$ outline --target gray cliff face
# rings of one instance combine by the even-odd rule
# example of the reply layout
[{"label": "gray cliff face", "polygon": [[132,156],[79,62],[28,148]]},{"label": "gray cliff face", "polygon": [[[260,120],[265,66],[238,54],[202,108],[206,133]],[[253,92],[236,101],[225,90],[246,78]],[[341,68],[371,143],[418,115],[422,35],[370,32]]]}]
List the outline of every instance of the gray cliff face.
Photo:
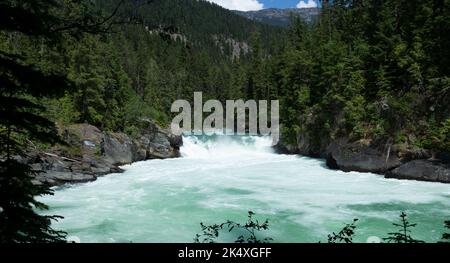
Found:
[{"label": "gray cliff face", "polygon": [[[86,124],[71,125],[62,131],[63,138],[69,147],[58,147],[47,151],[35,149],[30,149],[26,157],[22,157],[23,161],[31,164],[32,168],[36,173],[33,183],[37,184],[60,185],[67,183],[80,183],[84,182],[95,181],[97,177],[111,173],[119,173],[124,171],[119,166],[139,161],[154,159],[158,159],[175,158],[180,156],[179,150],[182,145],[182,137],[174,135],[148,120],[145,120],[139,138],[132,139],[128,135],[121,133],[104,132],[94,126]],[[68,149],[76,149],[76,153],[70,152]]]},{"label": "gray cliff face", "polygon": [[245,12],[241,11],[234,11],[235,13],[245,17],[252,20],[264,23],[275,26],[286,27],[290,25],[292,16],[299,17],[305,21],[309,23],[313,21],[317,18],[320,13],[320,8],[301,8],[303,9],[295,8],[280,9],[274,8],[270,8],[257,11],[249,11]]}]

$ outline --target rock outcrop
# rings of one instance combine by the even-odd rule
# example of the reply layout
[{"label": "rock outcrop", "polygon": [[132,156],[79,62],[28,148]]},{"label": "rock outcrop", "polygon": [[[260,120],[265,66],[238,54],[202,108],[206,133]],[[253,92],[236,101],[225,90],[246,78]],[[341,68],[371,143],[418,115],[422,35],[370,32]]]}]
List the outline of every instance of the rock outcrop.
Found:
[{"label": "rock outcrop", "polygon": [[352,171],[380,173],[390,170],[402,164],[396,153],[391,147],[386,147],[386,149],[381,149],[372,147],[361,142],[350,143],[343,141],[345,142],[333,142],[328,146],[326,151],[327,163],[330,168],[342,170],[348,172]]},{"label": "rock outcrop", "polygon": [[340,138],[330,142],[325,141],[321,141],[320,145],[315,144],[307,135],[299,135],[296,144],[290,144],[284,143],[282,138],[280,144],[276,146],[276,150],[280,153],[299,154],[312,157],[317,157],[326,159],[326,163],[329,168],[348,172],[352,171],[365,172],[370,172],[384,175],[388,178],[406,179],[435,182],[450,183],[450,167],[448,153],[439,153],[433,154],[429,151],[412,147],[405,147],[405,145],[393,145],[390,143],[382,142],[360,141],[352,142],[345,138]]},{"label": "rock outcrop", "polygon": [[[139,139],[135,141],[135,144],[139,153],[140,158],[144,157],[144,159],[161,159],[174,158],[179,157],[179,150],[182,145],[182,140],[180,136],[176,136],[170,133],[170,131],[161,128],[152,122],[148,122],[147,128],[143,131],[143,135]],[[145,151],[145,157],[143,156]]]},{"label": "rock outcrop", "polygon": [[104,160],[114,165],[122,165],[131,163],[137,161],[143,160],[146,158],[139,159],[136,150],[134,143],[127,135],[120,133],[105,133],[100,144],[100,150]]},{"label": "rock outcrop", "polygon": [[95,181],[97,177],[112,173],[119,173],[123,171],[119,166],[139,161],[154,159],[158,159],[175,158],[180,156],[179,150],[182,145],[182,137],[174,135],[149,120],[144,120],[139,137],[133,139],[123,133],[104,132],[94,126],[86,124],[79,124],[66,127],[61,130],[61,136],[67,145],[61,145],[45,151],[34,148],[30,149],[24,161],[30,164],[36,175],[33,181],[35,184],[60,185],[67,183],[80,183],[84,182]]},{"label": "rock outcrop", "polygon": [[435,182],[450,183],[450,165],[441,163],[437,161],[423,160],[413,160],[415,161],[408,162],[391,171],[386,174],[386,178],[406,179],[413,180],[428,181]]},{"label": "rock outcrop", "polygon": [[287,8],[283,9],[273,8],[269,8],[256,11],[232,11],[237,14],[245,17],[249,19],[275,26],[287,27],[291,24],[292,20],[292,16],[300,17],[304,21],[310,23],[318,17],[320,13],[321,8]]}]

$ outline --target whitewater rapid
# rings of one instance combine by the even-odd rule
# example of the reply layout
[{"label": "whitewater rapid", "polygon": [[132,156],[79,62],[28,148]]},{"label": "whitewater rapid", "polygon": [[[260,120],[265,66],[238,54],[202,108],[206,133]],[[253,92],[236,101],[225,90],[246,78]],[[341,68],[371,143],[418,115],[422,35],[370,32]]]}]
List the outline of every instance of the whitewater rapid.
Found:
[{"label": "whitewater rapid", "polygon": [[[327,234],[338,230],[354,218],[359,218],[356,241],[363,242],[374,236],[382,238],[396,229],[390,223],[396,220],[401,211],[407,211],[411,221],[418,224],[414,233],[416,237],[431,242],[438,241],[444,231],[443,222],[450,219],[450,185],[435,183],[386,179],[378,175],[354,172],[346,173],[327,169],[323,161],[299,156],[275,154],[270,146],[271,138],[243,136],[215,136],[209,137],[184,137],[184,145],[181,149],[182,158],[165,160],[153,160],[124,166],[125,173],[108,175],[90,183],[63,187],[57,190],[54,196],[40,199],[51,207],[49,214],[63,215],[64,219],[53,224],[55,228],[64,230],[82,242],[192,242],[195,234],[200,232],[199,223],[219,223],[228,219],[242,222],[246,220],[247,210],[255,211],[257,219],[270,219],[270,230],[263,235],[272,237],[277,242],[311,242],[326,241]],[[225,235],[221,241],[232,241],[233,237]]]}]

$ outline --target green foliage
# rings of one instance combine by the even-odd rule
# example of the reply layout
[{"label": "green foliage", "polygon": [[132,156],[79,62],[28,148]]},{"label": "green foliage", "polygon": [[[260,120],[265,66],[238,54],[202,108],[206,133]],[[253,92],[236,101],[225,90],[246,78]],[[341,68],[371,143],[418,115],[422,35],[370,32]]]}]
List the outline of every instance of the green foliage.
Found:
[{"label": "green foliage", "polygon": [[164,32],[160,32],[161,36],[167,36],[168,33],[181,33],[187,36],[187,40],[194,45],[198,44],[207,49],[214,48],[215,44],[212,36],[216,35],[221,38],[231,37],[237,40],[242,41],[247,40],[253,31],[260,31],[263,42],[263,48],[271,50],[282,36],[282,31],[278,28],[248,20],[240,16],[213,3],[206,1],[178,0],[153,0],[145,4],[137,6],[131,4],[123,12],[129,15],[137,16],[143,23],[151,29],[156,26],[162,28]]},{"label": "green foliage", "polygon": [[222,229],[221,225],[216,224],[210,225],[206,225],[201,222],[200,225],[202,230],[202,234],[196,234],[196,238],[195,236],[194,241],[196,243],[215,243],[215,240],[219,237],[220,231]]},{"label": "green foliage", "polygon": [[[268,243],[274,240],[269,237],[261,240],[257,236],[257,232],[269,229],[269,221],[266,219],[262,224],[257,220],[253,219],[254,213],[250,210],[248,213],[248,220],[245,224],[241,224],[228,220],[225,222],[220,224],[206,225],[204,223],[200,223],[202,233],[196,235],[194,239],[194,243],[216,243],[222,231],[235,232],[239,235],[235,241],[235,243]],[[415,239],[411,237],[412,229],[418,224],[412,224],[408,222],[406,212],[400,213],[401,223],[393,223],[393,225],[400,228],[398,232],[388,233],[388,237],[382,239],[390,243],[424,243],[423,241]],[[338,233],[334,232],[328,235],[327,243],[353,243],[353,239],[355,236],[356,224],[359,219],[354,219],[351,224],[346,224]],[[442,242],[448,243],[450,239],[450,234],[444,232],[441,243]],[[445,221],[446,228],[450,230],[450,221]]]},{"label": "green foliage", "polygon": [[[322,10],[320,17],[316,22],[308,24],[296,21],[288,31],[288,41],[281,53],[273,57],[269,63],[277,66],[267,73],[281,101],[281,121],[286,139],[294,142],[299,134],[308,135],[313,143],[312,147],[318,147],[325,141],[341,135],[350,139],[392,140],[396,143],[413,143],[429,149],[449,151],[447,121],[450,115],[448,106],[450,102],[448,77],[450,73],[450,63],[448,59],[448,49],[438,49],[449,43],[450,37],[442,30],[449,30],[449,22],[443,18],[450,10],[450,1],[398,1],[390,0],[386,1],[365,0],[361,1],[330,1]],[[309,90],[308,100],[296,94],[304,94],[304,90]],[[417,138],[415,142],[404,141],[405,136]]]},{"label": "green foliage", "polygon": [[363,96],[359,95],[355,95],[351,100],[347,101],[344,109],[345,117],[345,124],[347,128],[350,132],[350,138],[364,138],[366,134],[366,131],[364,126],[367,119],[365,107],[366,102]]},{"label": "green foliage", "polygon": [[450,148],[450,118],[445,121],[434,127],[433,128],[428,135],[426,145],[433,148],[438,149],[446,150]]},{"label": "green foliage", "polygon": [[67,77],[67,73],[58,58],[65,57],[57,51],[64,50],[64,39],[75,39],[85,32],[104,32],[110,18],[104,18],[95,14],[90,1],[55,0],[45,1],[1,1],[0,8],[0,157],[0,243],[21,243],[64,242],[65,232],[53,230],[50,222],[61,217],[39,215],[36,210],[48,209],[45,205],[35,200],[36,196],[48,195],[54,192],[47,186],[38,186],[33,183],[34,174],[29,166],[18,161],[17,155],[23,155],[32,140],[45,145],[60,142],[54,122],[41,114],[45,109],[42,105],[51,98],[56,99],[75,86]]},{"label": "green foliage", "polygon": [[[33,54],[39,53],[52,55],[43,55],[46,66],[65,69],[74,86],[73,92],[66,93],[64,97],[43,101],[47,109],[46,116],[62,124],[73,123],[89,123],[106,130],[121,131],[134,134],[141,118],[151,118],[163,126],[167,126],[171,118],[170,107],[176,99],[186,99],[192,102],[194,91],[202,91],[205,100],[210,99],[226,100],[274,96],[275,92],[273,85],[269,85],[264,72],[270,67],[262,62],[275,50],[276,44],[282,38],[283,30],[248,20],[218,6],[205,1],[178,0],[150,1],[98,1],[98,12],[111,13],[122,2],[116,15],[123,21],[130,21],[134,23],[119,23],[113,29],[115,34],[100,35],[82,34],[68,36],[66,41],[60,41],[62,52],[54,52],[50,46],[34,47],[22,41],[18,41]],[[84,6],[70,12],[81,16],[86,10]],[[255,84],[255,93],[249,92]]]},{"label": "green foliage", "polygon": [[[53,193],[50,189],[33,185],[30,167],[15,160],[12,156],[22,153],[29,143],[29,138],[44,143],[53,143],[58,141],[57,133],[53,123],[38,114],[44,108],[33,102],[25,93],[32,93],[36,96],[44,96],[52,91],[45,88],[52,79],[64,85],[64,79],[54,74],[47,74],[25,63],[21,57],[1,52],[0,59],[0,65],[1,71],[0,75],[2,92],[0,96],[0,155],[6,159],[0,162],[0,206],[2,210],[0,214],[0,243],[24,242],[62,242],[66,233],[53,230],[51,226],[51,221],[60,218],[55,216],[42,216],[36,213],[34,209],[46,209],[45,205],[33,199],[37,195],[47,195]],[[23,74],[30,73],[23,82]]]},{"label": "green foliage", "polygon": [[358,220],[359,219],[354,219],[352,223],[350,224],[346,224],[344,228],[337,233],[333,232],[333,233],[328,235],[328,243],[340,243],[344,242],[345,243],[353,243],[353,238],[355,234],[356,225],[355,225]]},{"label": "green foliage", "polygon": [[58,216],[43,216],[36,213],[36,209],[44,210],[48,208],[43,203],[36,201],[35,196],[46,195],[52,195],[53,191],[43,186],[35,186],[31,181],[32,177],[32,173],[29,166],[10,159],[5,161],[0,161],[0,244],[11,243],[35,243],[64,242],[66,236],[66,232],[53,230],[51,227],[51,222],[63,218]]},{"label": "green foliage", "polygon": [[42,101],[46,108],[46,112],[44,114],[50,119],[55,121],[56,123],[64,125],[75,123],[80,119],[80,113],[76,109],[75,104],[73,100],[71,95],[66,91],[65,95],[60,98],[54,99],[44,99]]},{"label": "green foliage", "polygon": [[411,235],[412,229],[418,224],[412,224],[408,221],[407,216],[405,212],[402,212],[400,216],[401,220],[400,223],[393,223],[394,226],[399,227],[398,231],[396,232],[392,232],[388,234],[388,237],[382,239],[390,243],[424,243],[423,241],[414,239]]},{"label": "green foliage", "polygon": [[225,229],[229,232],[236,232],[238,236],[234,243],[268,243],[274,239],[267,237],[263,239],[259,239],[257,234],[261,231],[268,230],[269,228],[269,221],[266,219],[264,222],[260,223],[259,220],[252,218],[256,214],[250,210],[248,213],[248,219],[246,223],[242,224],[238,223],[228,220],[221,224],[206,225],[202,223],[200,223],[202,230],[202,234],[197,234],[193,241],[196,243],[215,243],[221,231]]}]

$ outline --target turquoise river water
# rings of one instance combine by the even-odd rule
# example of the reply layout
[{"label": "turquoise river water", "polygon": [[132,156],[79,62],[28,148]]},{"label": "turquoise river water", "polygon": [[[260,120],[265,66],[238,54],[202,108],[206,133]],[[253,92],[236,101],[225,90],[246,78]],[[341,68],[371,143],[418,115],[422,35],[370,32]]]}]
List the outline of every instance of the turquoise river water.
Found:
[{"label": "turquoise river water", "polygon": [[[58,188],[55,195],[40,199],[51,207],[47,213],[64,216],[64,220],[54,223],[55,228],[67,231],[71,240],[86,242],[192,242],[195,234],[200,232],[199,222],[210,224],[231,220],[245,222],[248,210],[255,211],[257,220],[270,219],[270,230],[263,233],[261,237],[271,236],[275,242],[325,242],[329,233],[339,230],[354,218],[358,218],[355,241],[360,242],[378,240],[396,229],[391,223],[398,220],[401,211],[406,211],[411,222],[418,224],[412,236],[430,242],[438,241],[444,231],[444,220],[450,220],[450,185],[435,183],[386,179],[379,175],[353,172],[347,173],[327,169],[323,161],[299,156],[275,154],[271,149],[269,138],[244,136],[240,137],[215,136],[211,137],[185,137],[182,149],[182,158],[165,160],[153,160],[124,166],[125,173],[107,175],[94,182]],[[232,234],[223,234],[221,241],[234,241]]]}]

